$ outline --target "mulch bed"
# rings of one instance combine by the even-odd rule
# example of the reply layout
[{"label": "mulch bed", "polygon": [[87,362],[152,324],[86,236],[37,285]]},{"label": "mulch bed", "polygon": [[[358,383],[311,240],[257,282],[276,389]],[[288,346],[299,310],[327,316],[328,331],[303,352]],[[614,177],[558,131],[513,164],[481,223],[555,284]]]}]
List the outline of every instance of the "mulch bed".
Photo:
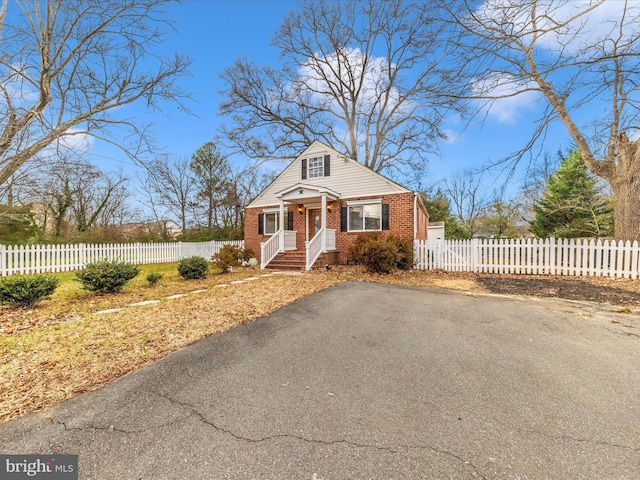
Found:
[{"label": "mulch bed", "polygon": [[577,278],[558,276],[526,276],[504,275],[477,275],[476,282],[491,293],[559,298],[582,301],[587,301],[620,305],[640,305],[640,284],[638,280],[616,279],[597,277],[587,277]]}]

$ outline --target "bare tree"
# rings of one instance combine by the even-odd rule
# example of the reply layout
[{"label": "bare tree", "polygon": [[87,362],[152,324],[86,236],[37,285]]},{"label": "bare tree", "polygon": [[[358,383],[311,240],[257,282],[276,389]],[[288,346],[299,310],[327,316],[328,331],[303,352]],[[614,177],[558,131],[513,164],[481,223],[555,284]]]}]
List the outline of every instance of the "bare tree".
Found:
[{"label": "bare tree", "polygon": [[196,206],[195,200],[196,190],[196,182],[190,168],[190,159],[186,158],[171,159],[167,157],[159,157],[148,165],[145,183],[149,199],[159,220],[167,220],[159,217],[164,212],[159,212],[157,206],[162,207],[166,213],[173,215],[178,220],[183,232],[192,221],[194,210]]},{"label": "bare tree", "polygon": [[463,229],[466,230],[466,236],[470,238],[477,232],[480,227],[479,220],[490,203],[490,197],[486,191],[482,181],[482,174],[468,170],[461,173],[451,176],[443,181],[442,191],[446,194],[451,203],[452,213],[462,224]]},{"label": "bare tree", "polygon": [[230,117],[232,124],[224,129],[227,146],[252,158],[291,159],[315,139],[319,139],[375,171],[411,168],[424,165],[425,157],[436,149],[436,142],[442,135],[440,124],[445,111],[455,103],[440,95],[446,85],[455,81],[441,63],[448,53],[442,32],[443,24],[434,18],[429,2],[398,0],[350,0],[337,2],[332,0],[303,0],[285,19],[271,42],[280,50],[283,67],[260,66],[248,59],[238,59],[220,74],[225,86],[221,93],[227,98],[220,104],[220,112]]},{"label": "bare tree", "polygon": [[[2,31],[2,53],[0,57],[0,185],[4,184],[19,168],[50,145],[72,141],[74,137],[91,136],[119,146],[132,156],[151,147],[146,125],[121,113],[120,107],[134,103],[145,103],[148,109],[157,109],[163,101],[182,102],[187,96],[176,83],[177,78],[186,74],[190,59],[176,54],[169,58],[162,58],[152,51],[162,42],[163,12],[168,0],[28,0],[20,3],[20,8],[10,9]],[[126,143],[118,138],[130,138]]]},{"label": "bare tree", "polygon": [[3,0],[0,4],[0,34],[2,33],[2,29],[4,22],[8,0]]},{"label": "bare tree", "polygon": [[66,156],[61,158],[49,157],[42,159],[38,158],[33,167],[28,169],[28,175],[18,176],[20,182],[14,186],[20,203],[32,203],[40,214],[40,220],[45,234],[49,227],[56,238],[62,236],[65,225],[78,232],[84,232],[94,227],[103,227],[113,225],[123,210],[129,210],[127,203],[130,195],[125,186],[127,180],[121,172],[113,173],[104,172],[94,165],[81,159]]},{"label": "bare tree", "polygon": [[526,224],[523,217],[523,207],[518,198],[514,198],[506,200],[498,196],[489,202],[478,219],[481,232],[493,238],[511,238],[521,236],[523,232],[526,228]]},{"label": "bare tree", "polygon": [[[562,122],[581,154],[589,170],[609,183],[613,193],[615,209],[615,236],[619,239],[640,240],[640,142],[630,140],[638,133],[640,110],[640,85],[636,79],[640,68],[640,3],[626,0],[595,0],[588,2],[575,2],[568,0],[487,0],[481,4],[464,0],[452,3],[443,0],[441,4],[458,30],[459,36],[451,40],[471,87],[467,98],[482,100],[490,107],[494,102],[524,94],[533,95],[532,99],[545,102],[546,110],[539,119],[529,144],[509,158],[517,160],[539,140],[543,139],[549,125],[556,119]],[[603,107],[591,112],[592,118],[584,118],[586,105],[595,103]]]}]

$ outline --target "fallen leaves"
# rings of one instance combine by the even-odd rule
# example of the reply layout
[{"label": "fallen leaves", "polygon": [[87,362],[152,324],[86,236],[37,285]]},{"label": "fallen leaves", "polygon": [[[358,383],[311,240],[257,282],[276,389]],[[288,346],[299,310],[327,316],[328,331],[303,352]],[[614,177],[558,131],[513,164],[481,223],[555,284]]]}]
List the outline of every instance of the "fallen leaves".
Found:
[{"label": "fallen leaves", "polygon": [[308,274],[300,276],[274,276],[219,288],[209,288],[199,294],[163,300],[159,303],[137,307],[131,307],[109,314],[97,315],[86,312],[81,320],[41,325],[0,337],[0,421],[4,421],[54,405],[79,393],[94,389],[122,375],[142,367],[207,336],[216,334],[266,315],[283,306],[335,283],[336,279],[323,275]]},{"label": "fallen leaves", "polygon": [[[373,275],[358,267],[335,267],[330,271],[320,270],[293,276],[286,275],[268,276],[247,280],[256,275],[256,271],[239,269],[232,274],[221,276],[212,276],[200,281],[182,281],[171,273],[172,266],[166,269],[162,285],[150,288],[140,281],[118,295],[93,296],[66,286],[64,293],[30,310],[0,309],[0,421],[5,421],[52,406],[82,392],[95,389],[120,376],[150,364],[205,337],[217,334],[264,316],[289,303],[342,281],[362,281],[459,289],[476,292],[487,292],[505,289],[512,294],[561,296],[564,292],[604,301],[611,294],[635,293],[640,299],[640,280],[593,277],[492,276],[458,272],[450,273],[439,271],[404,271],[389,275]],[[116,307],[123,309],[99,315],[94,312]],[[157,303],[134,306],[129,305],[150,300],[161,300]]]}]

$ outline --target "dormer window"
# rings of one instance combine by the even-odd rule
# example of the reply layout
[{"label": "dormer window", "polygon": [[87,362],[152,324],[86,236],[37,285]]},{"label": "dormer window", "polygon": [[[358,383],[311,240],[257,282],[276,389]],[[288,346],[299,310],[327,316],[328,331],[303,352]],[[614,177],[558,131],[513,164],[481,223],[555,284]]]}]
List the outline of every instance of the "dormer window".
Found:
[{"label": "dormer window", "polygon": [[317,157],[313,158],[308,158],[308,173],[307,177],[308,179],[323,177],[324,175],[324,161],[322,157]]},{"label": "dormer window", "polygon": [[323,156],[304,158],[302,160],[302,177],[301,175],[302,180],[326,177],[330,175],[330,155],[325,155]]}]

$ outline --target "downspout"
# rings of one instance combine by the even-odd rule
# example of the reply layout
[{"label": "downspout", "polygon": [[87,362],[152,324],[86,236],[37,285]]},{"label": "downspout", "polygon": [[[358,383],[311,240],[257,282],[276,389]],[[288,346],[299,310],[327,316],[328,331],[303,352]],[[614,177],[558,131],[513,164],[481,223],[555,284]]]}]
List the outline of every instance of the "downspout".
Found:
[{"label": "downspout", "polygon": [[417,211],[417,192],[414,192],[414,205],[413,217],[414,222],[413,237],[414,242],[417,238],[417,228],[418,230],[417,221],[417,216],[418,218]]}]

